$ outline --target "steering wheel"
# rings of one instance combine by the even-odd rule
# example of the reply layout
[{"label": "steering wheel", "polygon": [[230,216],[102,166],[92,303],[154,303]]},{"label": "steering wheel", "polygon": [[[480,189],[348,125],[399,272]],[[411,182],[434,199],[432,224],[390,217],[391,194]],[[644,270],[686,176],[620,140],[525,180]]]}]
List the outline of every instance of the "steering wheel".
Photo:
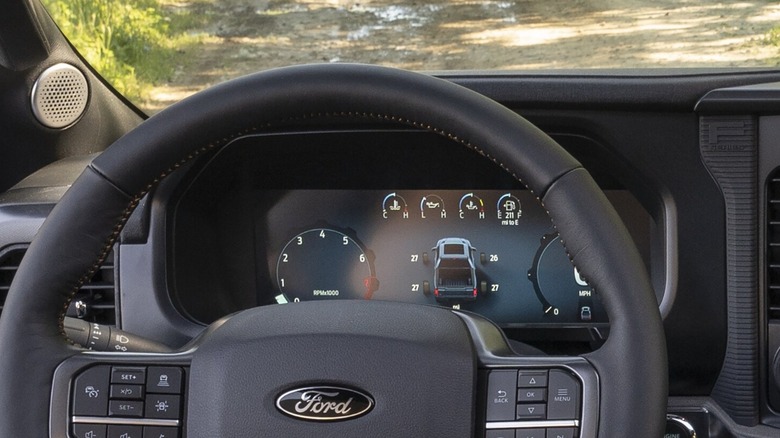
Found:
[{"label": "steering wheel", "polygon": [[[559,436],[656,438],[663,435],[667,390],[666,348],[659,311],[644,266],[622,222],[586,170],[547,135],[510,110],[485,97],[444,80],[405,71],[374,66],[337,64],[281,68],[233,80],[195,95],[154,116],[116,142],[92,162],[50,214],[31,245],[12,284],[0,324],[0,436],[95,436],[124,427],[133,438],[145,427],[193,438],[223,436],[338,437],[499,437],[548,429]],[[264,307],[243,311],[215,323],[184,350],[168,354],[89,352],[73,345],[64,336],[63,317],[70,301],[83,282],[91,277],[118,239],[124,223],[140,200],[164,178],[194,158],[246,135],[268,131],[282,124],[318,118],[342,118],[354,123],[391,122],[434,132],[452,139],[453,147],[470,147],[519,179],[537,196],[549,212],[574,265],[601,294],[612,327],[607,342],[595,352],[574,357],[517,356],[497,326],[482,317],[449,309],[396,303],[340,301]],[[108,401],[108,384],[136,372],[151,374],[160,367],[181,372],[176,394],[161,398],[146,394],[146,406]],[[546,395],[540,403],[516,405],[517,388],[530,377]],[[178,402],[173,418],[156,416],[154,407],[168,407]]]}]

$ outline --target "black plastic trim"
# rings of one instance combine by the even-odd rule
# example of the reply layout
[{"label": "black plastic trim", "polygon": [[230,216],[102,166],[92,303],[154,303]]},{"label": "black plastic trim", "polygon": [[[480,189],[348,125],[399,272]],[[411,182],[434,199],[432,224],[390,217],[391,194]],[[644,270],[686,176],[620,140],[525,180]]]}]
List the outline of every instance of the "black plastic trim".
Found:
[{"label": "black plastic trim", "polygon": [[700,149],[704,162],[722,190],[726,205],[728,326],[728,341],[723,367],[712,394],[739,424],[750,426],[758,424],[758,302],[756,293],[758,286],[758,235],[757,150],[757,122],[752,116],[705,116],[700,118]]}]

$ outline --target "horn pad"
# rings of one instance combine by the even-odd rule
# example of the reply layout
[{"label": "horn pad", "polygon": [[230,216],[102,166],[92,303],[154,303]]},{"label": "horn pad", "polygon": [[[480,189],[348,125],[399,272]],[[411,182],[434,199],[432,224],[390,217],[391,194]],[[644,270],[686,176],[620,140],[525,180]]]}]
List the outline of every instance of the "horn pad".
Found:
[{"label": "horn pad", "polygon": [[[448,309],[395,303],[394,302],[344,301],[298,303],[257,308],[238,313],[205,336],[192,361],[187,425],[189,437],[239,436],[271,436],[298,437],[331,436],[363,438],[367,436],[399,437],[422,436],[473,437],[476,376],[476,359],[469,332],[462,320]],[[357,412],[367,406],[363,396],[373,404],[364,412]]]}]

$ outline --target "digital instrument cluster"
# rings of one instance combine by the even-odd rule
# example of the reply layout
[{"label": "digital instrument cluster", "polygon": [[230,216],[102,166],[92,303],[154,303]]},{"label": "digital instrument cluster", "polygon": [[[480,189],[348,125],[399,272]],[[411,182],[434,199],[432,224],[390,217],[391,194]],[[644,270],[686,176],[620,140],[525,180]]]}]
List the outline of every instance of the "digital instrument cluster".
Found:
[{"label": "digital instrument cluster", "polygon": [[302,301],[344,299],[376,299],[445,306],[474,311],[502,325],[537,323],[566,323],[587,324],[608,322],[597,293],[571,263],[547,213],[532,194],[524,190],[476,190],[293,190],[280,193],[277,201],[257,219],[267,240],[256,244],[266,249],[258,270],[267,271],[275,303],[287,305]]}]

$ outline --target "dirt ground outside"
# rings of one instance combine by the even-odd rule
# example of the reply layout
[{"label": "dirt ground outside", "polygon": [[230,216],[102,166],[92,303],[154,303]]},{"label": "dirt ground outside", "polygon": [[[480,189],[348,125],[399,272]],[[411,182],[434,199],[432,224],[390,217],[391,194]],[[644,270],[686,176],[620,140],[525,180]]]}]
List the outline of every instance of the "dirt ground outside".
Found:
[{"label": "dirt ground outside", "polygon": [[205,25],[194,31],[202,35],[202,44],[186,52],[187,65],[179,67],[170,82],[155,87],[142,107],[149,112],[155,112],[201,89],[228,79],[268,68],[312,62],[364,62],[424,71],[473,69],[530,70],[598,68],[723,67],[774,67],[780,63],[780,50],[768,41],[769,32],[780,24],[780,2],[760,0],[739,2],[676,0],[424,0],[401,2],[381,0],[180,0],[167,6],[205,15]]}]

